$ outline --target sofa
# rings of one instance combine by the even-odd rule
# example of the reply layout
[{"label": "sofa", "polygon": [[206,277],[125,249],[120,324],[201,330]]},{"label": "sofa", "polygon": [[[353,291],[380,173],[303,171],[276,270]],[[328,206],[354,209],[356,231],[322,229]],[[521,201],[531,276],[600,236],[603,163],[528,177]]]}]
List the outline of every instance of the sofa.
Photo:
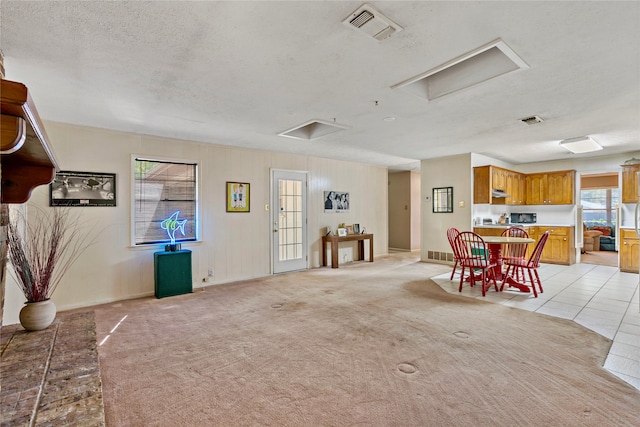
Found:
[{"label": "sofa", "polygon": [[581,252],[584,253],[588,251],[600,250],[600,239],[603,233],[597,230],[589,230],[585,228],[583,232],[583,238],[584,244]]},{"label": "sofa", "polygon": [[599,242],[597,246],[594,246],[593,250],[608,251],[615,251],[615,237],[615,228],[606,226],[594,226],[592,227],[588,227],[585,232],[601,232],[601,235],[599,237]]}]

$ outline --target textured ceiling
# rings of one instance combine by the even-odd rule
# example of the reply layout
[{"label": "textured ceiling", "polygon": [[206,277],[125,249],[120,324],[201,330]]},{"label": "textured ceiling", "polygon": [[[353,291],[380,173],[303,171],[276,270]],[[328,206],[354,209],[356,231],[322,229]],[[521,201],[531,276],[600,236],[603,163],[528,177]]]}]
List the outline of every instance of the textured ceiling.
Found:
[{"label": "textured ceiling", "polygon": [[[605,149],[580,157],[631,152],[640,149],[640,2],[532,2],[376,1],[368,3],[405,28],[381,43],[341,23],[363,2],[338,1],[108,2],[1,1],[1,39],[7,78],[27,84],[43,119],[137,133],[331,158],[349,159],[401,169],[418,168],[418,160],[474,152],[517,164],[572,157],[558,145],[558,140],[591,134]],[[392,86],[497,39],[504,41],[530,66],[430,102]],[[276,134],[314,119],[339,123],[349,128],[310,142],[281,137]],[[518,120],[535,114],[545,122],[529,127]]]}]

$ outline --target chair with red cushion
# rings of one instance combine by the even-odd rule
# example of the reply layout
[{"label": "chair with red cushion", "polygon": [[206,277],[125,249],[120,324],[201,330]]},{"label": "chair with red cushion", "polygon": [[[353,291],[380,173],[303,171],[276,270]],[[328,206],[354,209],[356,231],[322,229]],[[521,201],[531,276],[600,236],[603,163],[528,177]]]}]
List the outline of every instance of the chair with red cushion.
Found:
[{"label": "chair with red cushion", "polygon": [[[497,266],[490,263],[487,245],[483,239],[476,233],[468,231],[464,231],[459,233],[454,242],[459,255],[459,264],[462,269],[460,276],[459,292],[461,292],[464,279],[464,273],[466,268],[468,268],[469,274],[470,286],[475,286],[476,280],[480,279],[482,286],[482,296],[486,296],[486,291],[491,285],[492,280],[496,291],[498,291],[497,283],[492,269]],[[480,276],[476,274],[479,270]]]},{"label": "chair with red cushion", "polygon": [[453,280],[454,275],[456,270],[459,266],[458,256],[454,242],[460,231],[454,227],[450,227],[447,231],[447,237],[452,249],[454,258],[454,266],[449,280]]},{"label": "chair with red cushion", "polygon": [[[505,259],[504,263],[507,267],[504,280],[501,286],[500,291],[504,290],[504,286],[510,276],[510,273],[519,271],[523,279],[524,285],[531,287],[535,297],[537,297],[538,293],[536,289],[536,284],[540,293],[543,293],[543,289],[537,270],[540,265],[540,257],[549,236],[549,232],[547,230],[540,238],[528,260],[522,259]],[[527,270],[529,279],[529,283],[527,285],[524,270]]]}]

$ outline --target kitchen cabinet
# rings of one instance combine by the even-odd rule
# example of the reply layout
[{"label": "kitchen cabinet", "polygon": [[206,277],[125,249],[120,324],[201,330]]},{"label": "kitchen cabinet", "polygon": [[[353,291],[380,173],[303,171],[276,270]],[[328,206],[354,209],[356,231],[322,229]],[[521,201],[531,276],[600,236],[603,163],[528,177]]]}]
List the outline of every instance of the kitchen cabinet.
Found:
[{"label": "kitchen cabinet", "polygon": [[569,171],[563,171],[543,173],[528,174],[526,177],[526,205],[551,205],[574,204],[574,193],[575,171],[570,169]]},{"label": "kitchen cabinet", "polygon": [[530,237],[535,239],[537,243],[529,245],[527,256],[532,252],[541,236],[549,230],[549,237],[542,252],[540,262],[547,263],[570,265],[575,263],[575,241],[574,237],[575,227],[554,227],[538,226],[530,228]]},{"label": "kitchen cabinet", "polygon": [[474,227],[473,231],[481,236],[501,236],[502,232],[508,227]]},{"label": "kitchen cabinet", "polygon": [[[493,166],[474,167],[474,194],[473,203],[478,204],[495,204],[499,205],[512,204],[525,204],[524,179],[524,174]],[[503,197],[492,197],[493,190],[498,190],[503,191],[511,196],[507,198]]]},{"label": "kitchen cabinet", "polygon": [[636,203],[639,201],[639,197],[638,193],[639,191],[638,174],[640,171],[640,164],[634,164],[632,165],[622,165],[622,203]]},{"label": "kitchen cabinet", "polygon": [[507,179],[508,171],[504,169],[496,167],[491,167],[492,185],[492,189],[496,189],[506,191],[507,183]]},{"label": "kitchen cabinet", "polygon": [[508,171],[506,178],[506,190],[505,190],[510,197],[507,197],[505,204],[510,205],[522,205],[526,204],[525,175],[517,172]]},{"label": "kitchen cabinet", "polygon": [[639,261],[639,255],[640,241],[634,229],[620,229],[620,235],[621,239],[619,248],[620,264],[620,271],[635,273],[638,273],[640,268]]},{"label": "kitchen cabinet", "polygon": [[[474,167],[474,194],[473,203],[478,204],[513,205],[570,205],[574,204],[575,170],[540,173],[525,174],[493,166]],[[503,191],[510,197],[492,197],[493,190]]]}]

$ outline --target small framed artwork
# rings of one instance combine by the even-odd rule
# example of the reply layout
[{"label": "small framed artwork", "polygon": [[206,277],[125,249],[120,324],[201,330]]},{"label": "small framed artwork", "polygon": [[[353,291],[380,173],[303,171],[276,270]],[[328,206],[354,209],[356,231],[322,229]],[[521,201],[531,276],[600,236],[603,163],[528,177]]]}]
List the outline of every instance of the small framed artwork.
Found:
[{"label": "small framed artwork", "polygon": [[453,187],[443,187],[441,188],[433,188],[433,213],[453,213]]},{"label": "small framed artwork", "polygon": [[360,225],[358,224],[353,224],[353,230],[354,234],[360,234]]},{"label": "small framed artwork", "polygon": [[344,213],[349,212],[350,206],[350,200],[348,192],[329,191],[324,191],[324,212],[333,212]]},{"label": "small framed artwork", "polygon": [[347,236],[347,229],[345,228],[338,228],[338,236],[343,237],[343,236]]},{"label": "small framed artwork", "polygon": [[354,229],[352,225],[348,225],[347,227],[346,225],[347,234],[350,235],[354,234]]},{"label": "small framed artwork", "polygon": [[56,173],[53,181],[49,186],[50,206],[99,206],[116,207],[116,173],[61,171]]},{"label": "small framed artwork", "polygon": [[226,212],[250,212],[250,183],[234,182],[226,182]]}]

